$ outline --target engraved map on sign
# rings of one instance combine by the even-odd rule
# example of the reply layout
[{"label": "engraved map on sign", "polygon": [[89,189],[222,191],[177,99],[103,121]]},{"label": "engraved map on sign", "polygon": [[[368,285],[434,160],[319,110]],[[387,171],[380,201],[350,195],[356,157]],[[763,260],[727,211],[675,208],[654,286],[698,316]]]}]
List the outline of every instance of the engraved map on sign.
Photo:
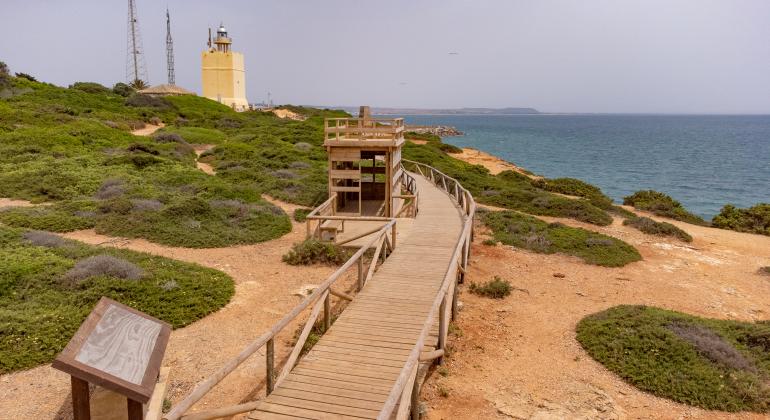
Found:
[{"label": "engraved map on sign", "polygon": [[158,336],[161,330],[161,324],[155,322],[116,306],[110,305],[82,346],[75,359],[77,361],[134,384],[141,384],[145,372]]}]

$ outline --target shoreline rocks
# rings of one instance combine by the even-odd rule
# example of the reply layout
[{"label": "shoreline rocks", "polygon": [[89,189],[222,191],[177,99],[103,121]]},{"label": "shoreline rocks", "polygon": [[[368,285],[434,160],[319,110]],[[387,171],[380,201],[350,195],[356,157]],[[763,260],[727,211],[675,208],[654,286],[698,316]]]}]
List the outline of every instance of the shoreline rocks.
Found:
[{"label": "shoreline rocks", "polygon": [[409,125],[406,127],[406,131],[413,132],[421,134],[433,134],[442,137],[461,136],[465,134],[453,126],[437,125],[439,126],[413,126]]}]

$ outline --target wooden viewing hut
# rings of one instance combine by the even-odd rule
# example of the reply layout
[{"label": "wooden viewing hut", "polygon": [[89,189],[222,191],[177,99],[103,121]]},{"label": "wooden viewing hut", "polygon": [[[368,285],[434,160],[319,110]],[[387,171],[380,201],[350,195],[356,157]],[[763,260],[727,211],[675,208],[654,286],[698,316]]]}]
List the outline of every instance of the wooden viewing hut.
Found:
[{"label": "wooden viewing hut", "polygon": [[401,166],[401,153],[404,142],[404,125],[403,118],[387,119],[376,119],[371,117],[369,107],[362,106],[358,118],[325,118],[324,142],[328,155],[328,189],[330,198],[336,194],[334,213],[343,215],[396,217],[403,202],[397,199],[400,193],[403,170]]}]

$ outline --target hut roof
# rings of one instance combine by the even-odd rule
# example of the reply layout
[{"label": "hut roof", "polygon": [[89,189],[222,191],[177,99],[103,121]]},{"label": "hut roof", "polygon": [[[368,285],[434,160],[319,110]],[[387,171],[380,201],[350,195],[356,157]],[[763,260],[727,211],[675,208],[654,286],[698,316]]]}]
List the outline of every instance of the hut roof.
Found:
[{"label": "hut roof", "polygon": [[142,94],[163,96],[170,95],[195,95],[195,93],[187,90],[181,87],[174,85],[166,84],[162,84],[140,90],[137,92]]}]

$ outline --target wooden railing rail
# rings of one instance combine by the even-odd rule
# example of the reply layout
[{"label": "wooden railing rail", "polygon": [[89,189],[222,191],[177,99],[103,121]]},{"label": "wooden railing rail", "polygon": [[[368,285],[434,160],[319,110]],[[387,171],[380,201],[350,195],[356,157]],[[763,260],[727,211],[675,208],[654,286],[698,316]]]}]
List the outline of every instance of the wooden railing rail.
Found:
[{"label": "wooden railing rail", "polygon": [[[337,205],[337,193],[333,193],[329,198],[310,212],[306,217],[306,239],[314,238],[321,239],[321,226],[327,221],[341,221],[343,229],[345,221],[377,221],[388,222],[400,217],[416,217],[419,207],[419,192],[414,177],[404,170],[400,177],[400,182],[403,189],[409,192],[409,194],[403,194],[393,195],[393,199],[400,199],[405,200],[405,204],[399,210],[395,217],[370,216],[338,215],[335,210]],[[345,239],[344,242],[339,242],[338,245],[342,245],[373,233],[373,231],[369,231],[368,233]]]},{"label": "wooden railing rail", "polygon": [[[379,420],[390,419],[397,404],[400,404],[396,419],[405,419],[407,415],[406,405],[411,407],[410,415],[413,420],[419,419],[419,387],[417,371],[420,361],[421,351],[433,325],[435,318],[439,316],[439,335],[435,354],[437,362],[441,365],[445,347],[449,321],[455,317],[457,309],[456,302],[457,286],[467,268],[473,234],[473,217],[477,208],[472,195],[453,178],[430,166],[414,161],[404,160],[405,165],[409,165],[452,197],[463,215],[463,230],[458,240],[441,286],[435,297],[428,316],[423,326],[419,337],[388,396],[386,401],[377,418]],[[408,394],[411,401],[406,400]]]},{"label": "wooden railing rail", "polygon": [[[367,244],[363,246],[311,293],[275,324],[272,328],[250,343],[235,357],[229,360],[213,374],[196,385],[192,392],[175,406],[163,418],[167,420],[176,420],[181,418],[205,420],[231,415],[253,410],[257,406],[255,402],[184,415],[190,408],[236,368],[261,348],[266,347],[266,394],[269,395],[273,390],[289,373],[298,359],[307,338],[320,313],[323,309],[324,332],[328,330],[331,323],[331,296],[341,294],[331,289],[335,282],[357,262],[358,276],[357,288],[359,291],[372,276],[380,257],[385,258],[387,253],[382,252],[383,246],[393,250],[395,246],[396,235],[388,238],[388,230],[395,230],[396,220],[393,219],[384,224],[370,240]],[[305,310],[313,304],[310,315],[281,372],[275,376],[275,353],[274,344],[276,335],[281,332]],[[378,247],[365,275],[363,259],[365,252],[376,243]],[[346,295],[340,298],[347,300],[351,297]]]}]

